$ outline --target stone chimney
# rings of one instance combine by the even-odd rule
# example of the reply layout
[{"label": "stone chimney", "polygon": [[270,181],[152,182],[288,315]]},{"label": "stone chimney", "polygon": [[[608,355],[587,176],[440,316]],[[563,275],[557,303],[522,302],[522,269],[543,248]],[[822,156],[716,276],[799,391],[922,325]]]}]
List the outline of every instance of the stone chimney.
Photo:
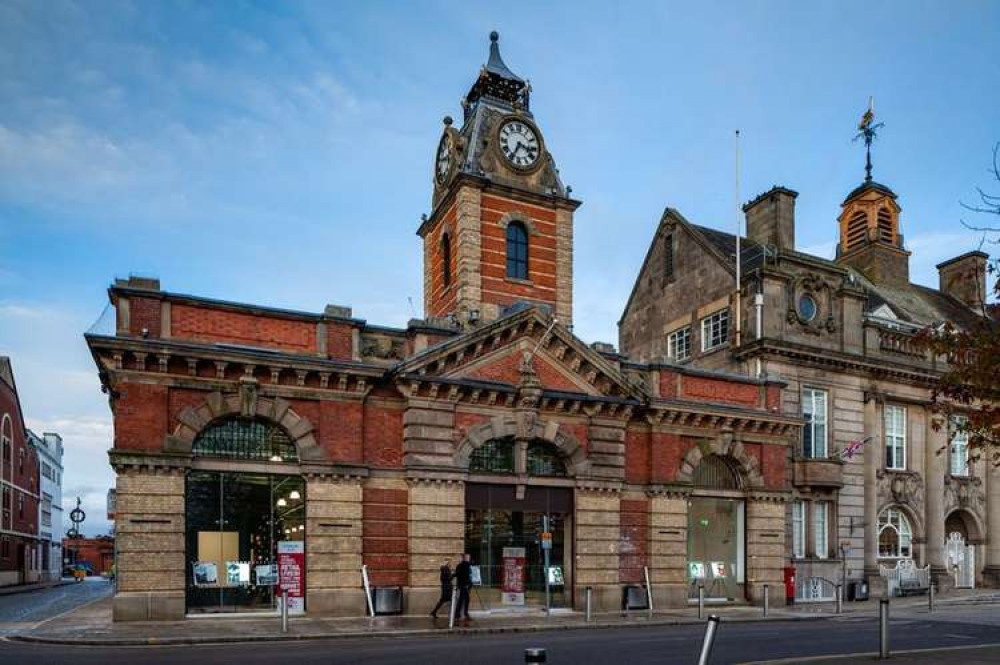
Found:
[{"label": "stone chimney", "polygon": [[988,255],[980,251],[971,251],[936,265],[939,273],[939,290],[959,300],[969,306],[975,308],[981,307],[985,301],[987,292],[987,267]]},{"label": "stone chimney", "polygon": [[775,186],[743,206],[743,210],[746,216],[747,238],[759,243],[772,245],[782,250],[795,250],[795,223],[794,206],[798,193],[785,187]]}]

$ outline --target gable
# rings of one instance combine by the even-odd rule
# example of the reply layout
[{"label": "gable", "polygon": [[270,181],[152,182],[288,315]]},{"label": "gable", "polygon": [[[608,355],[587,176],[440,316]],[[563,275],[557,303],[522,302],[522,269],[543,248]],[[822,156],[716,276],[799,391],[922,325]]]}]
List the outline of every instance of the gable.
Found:
[{"label": "gable", "polygon": [[[521,379],[521,365],[524,353],[530,353],[534,346],[529,339],[522,339],[517,343],[499,350],[467,366],[458,368],[451,376],[457,378],[466,378],[517,385]],[[568,392],[585,392],[589,394],[597,394],[595,388],[587,383],[580,377],[575,376],[565,367],[560,366],[545,350],[539,350],[533,357],[534,370],[544,389]]]}]

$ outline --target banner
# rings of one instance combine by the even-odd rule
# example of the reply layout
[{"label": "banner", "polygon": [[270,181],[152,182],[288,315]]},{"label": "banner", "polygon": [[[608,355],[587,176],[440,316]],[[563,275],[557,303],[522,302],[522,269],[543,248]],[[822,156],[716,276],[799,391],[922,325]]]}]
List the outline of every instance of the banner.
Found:
[{"label": "banner", "polygon": [[288,590],[288,607],[289,613],[304,613],[305,573],[304,541],[278,541],[278,590],[279,600],[283,591]]},{"label": "banner", "polygon": [[506,605],[524,605],[525,601],[524,586],[525,548],[521,547],[503,547],[502,603]]}]

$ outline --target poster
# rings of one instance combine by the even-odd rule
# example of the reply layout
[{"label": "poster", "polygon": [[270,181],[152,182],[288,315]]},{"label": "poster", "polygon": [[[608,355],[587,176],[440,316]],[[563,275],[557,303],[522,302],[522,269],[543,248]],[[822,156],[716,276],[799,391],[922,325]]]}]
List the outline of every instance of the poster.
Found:
[{"label": "poster", "polygon": [[705,564],[700,561],[692,561],[688,563],[689,579],[693,579],[696,580],[705,578]]},{"label": "poster", "polygon": [[274,564],[264,564],[255,566],[256,584],[262,586],[273,586],[277,584],[278,575],[277,566]]},{"label": "poster", "polygon": [[711,564],[711,568],[712,574],[714,578],[723,579],[727,578],[726,567],[725,562],[716,562],[712,561]]},{"label": "poster", "polygon": [[550,586],[564,586],[564,578],[562,566],[550,566],[548,569],[548,582]]},{"label": "poster", "polygon": [[305,572],[304,541],[278,541],[278,589],[279,599],[284,591],[288,590],[288,607],[289,613],[304,613]]},{"label": "poster", "polygon": [[228,585],[245,585],[250,583],[250,566],[249,562],[231,561],[226,561],[226,571],[227,575],[226,580]]},{"label": "poster", "polygon": [[482,586],[481,570],[480,566],[470,566],[470,580],[473,586]]},{"label": "poster", "polygon": [[524,577],[525,559],[525,547],[504,547],[503,552],[502,585],[502,603],[506,605],[524,605],[525,599]]},{"label": "poster", "polygon": [[193,562],[193,577],[195,586],[199,586],[214,585],[218,584],[218,573],[216,564],[213,562]]}]

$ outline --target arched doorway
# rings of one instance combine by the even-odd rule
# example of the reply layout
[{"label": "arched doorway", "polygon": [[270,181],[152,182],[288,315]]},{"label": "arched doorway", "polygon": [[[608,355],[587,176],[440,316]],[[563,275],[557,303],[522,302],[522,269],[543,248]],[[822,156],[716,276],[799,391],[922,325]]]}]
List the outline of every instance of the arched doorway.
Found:
[{"label": "arched doorway", "polygon": [[729,456],[710,454],[703,456],[691,474],[692,491],[688,501],[687,555],[689,599],[697,599],[699,586],[704,588],[706,600],[730,601],[745,598],[745,502],[743,498],[743,481],[737,461]]},{"label": "arched doorway", "polygon": [[974,588],[976,575],[975,552],[975,546],[970,543],[971,536],[975,528],[974,521],[970,526],[971,518],[963,510],[957,510],[949,514],[945,522],[947,565],[955,580],[955,586],[959,588]]},{"label": "arched doorway", "polygon": [[466,485],[465,508],[465,551],[470,554],[479,573],[478,598],[473,597],[473,606],[545,606],[547,579],[550,607],[563,607],[571,605],[571,560],[573,503],[573,493],[569,461],[564,452],[552,442],[538,438],[527,441],[508,435],[486,440],[468,454],[469,481]]},{"label": "arched doorway", "polygon": [[[287,431],[279,425],[260,417],[226,416],[209,424],[195,437],[191,448],[193,467],[186,476],[185,502],[186,534],[186,607],[188,614],[274,612],[278,611],[278,552],[304,552],[305,532],[305,486],[303,478],[297,474],[298,452]],[[304,610],[304,599],[293,599],[289,601],[290,611]]]}]

